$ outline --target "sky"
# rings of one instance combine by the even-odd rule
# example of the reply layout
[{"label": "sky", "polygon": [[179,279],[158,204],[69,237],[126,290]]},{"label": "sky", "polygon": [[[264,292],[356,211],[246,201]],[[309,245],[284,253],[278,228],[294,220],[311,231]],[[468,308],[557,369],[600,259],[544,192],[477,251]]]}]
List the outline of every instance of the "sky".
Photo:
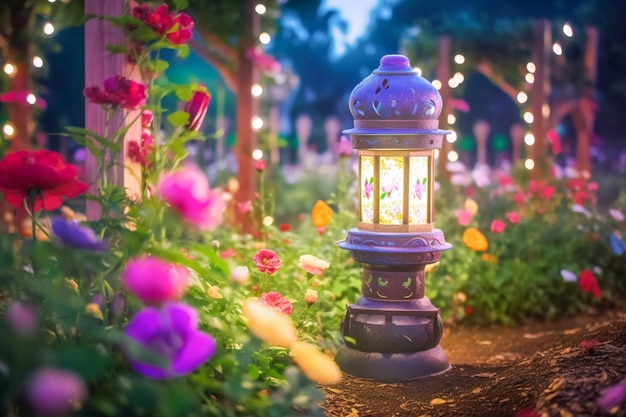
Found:
[{"label": "sky", "polygon": [[328,8],[334,8],[340,10],[342,17],[349,22],[348,31],[345,35],[337,30],[335,33],[337,46],[335,52],[337,55],[341,55],[345,50],[347,45],[353,44],[364,32],[367,27],[372,8],[377,4],[378,0],[326,0],[325,5]]}]

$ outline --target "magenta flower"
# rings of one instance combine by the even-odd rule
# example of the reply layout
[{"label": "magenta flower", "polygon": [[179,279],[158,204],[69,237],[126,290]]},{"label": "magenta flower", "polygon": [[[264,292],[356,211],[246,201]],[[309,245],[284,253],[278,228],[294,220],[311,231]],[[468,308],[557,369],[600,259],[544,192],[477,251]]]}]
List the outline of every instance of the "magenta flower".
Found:
[{"label": "magenta flower", "polygon": [[274,251],[267,249],[262,249],[257,252],[253,258],[253,260],[259,271],[264,272],[270,275],[277,271],[281,266],[281,260]]},{"label": "magenta flower", "polygon": [[272,307],[276,310],[286,315],[291,315],[293,307],[291,303],[278,292],[273,291],[268,293],[263,293],[260,298],[264,303]]},{"label": "magenta flower", "polygon": [[24,336],[31,335],[37,330],[38,320],[36,310],[28,303],[20,301],[15,301],[8,306],[6,313],[6,318],[9,325],[13,330],[15,332]]},{"label": "magenta flower", "polygon": [[491,233],[498,234],[503,232],[506,228],[506,224],[501,220],[497,219],[492,221],[490,229],[491,229]]},{"label": "magenta flower", "polygon": [[190,283],[190,271],[185,267],[169,263],[161,259],[147,255],[129,260],[121,279],[126,287],[146,304],[160,304],[166,302],[180,299],[187,289]]},{"label": "magenta flower", "polygon": [[89,86],[84,89],[83,93],[92,103],[103,105],[120,106],[125,109],[130,110],[136,109],[145,104],[147,96],[146,94],[147,86],[128,79],[119,75],[107,78],[104,82],[104,91],[96,86]]},{"label": "magenta flower", "polygon": [[369,199],[373,190],[373,181],[371,182],[366,179],[364,183],[363,191],[366,198],[367,199]]},{"label": "magenta flower", "polygon": [[221,222],[225,207],[225,203],[219,195],[210,189],[207,177],[195,166],[187,166],[179,170],[164,174],[160,179],[157,185],[157,193],[163,200],[180,213],[185,220],[204,229],[215,229]]},{"label": "magenta flower", "polygon": [[458,209],[460,210],[456,210],[455,215],[460,226],[468,226],[472,219],[474,214],[471,211],[463,209]]},{"label": "magenta flower", "polygon": [[510,223],[512,224],[516,224],[520,222],[521,218],[521,217],[520,213],[516,212],[510,212],[505,214]]},{"label": "magenta flower", "polygon": [[91,228],[79,224],[73,221],[57,218],[52,221],[51,230],[60,243],[67,247],[78,249],[84,249],[92,251],[105,251],[108,247],[108,243],[99,239]]},{"label": "magenta flower", "polygon": [[339,157],[348,157],[352,156],[353,152],[353,150],[352,145],[350,140],[347,135],[342,135],[339,141],[335,145],[335,149]]},{"label": "magenta flower", "polygon": [[141,114],[141,127],[144,128],[148,128],[152,125],[153,119],[153,113],[150,109],[145,109]]},{"label": "magenta flower", "polygon": [[160,38],[165,35],[170,42],[176,45],[182,44],[189,40],[193,35],[192,31],[194,24],[190,16],[184,13],[169,12],[167,4],[158,5],[154,10],[149,4],[142,4],[135,7],[132,12],[134,17],[140,20],[152,28],[156,36]]},{"label": "magenta flower", "polygon": [[212,357],[216,350],[216,343],[212,336],[198,330],[198,313],[193,307],[180,303],[168,303],[159,309],[152,307],[145,307],[134,315],[125,330],[126,335],[141,346],[162,359],[162,364],[146,363],[143,358],[130,356],[129,360],[132,367],[141,374],[151,379],[167,379],[186,375],[192,372]]},{"label": "magenta flower", "polygon": [[190,117],[187,129],[191,131],[197,131],[199,130],[206,115],[211,99],[211,93],[203,86],[198,90],[194,91],[191,100],[186,105],[184,111],[188,113]]},{"label": "magenta flower", "polygon": [[72,372],[54,368],[41,368],[32,375],[27,383],[26,396],[30,405],[38,417],[63,417],[71,415],[73,411],[80,408],[82,403],[86,400],[88,395],[86,386],[84,382],[79,376]]},{"label": "magenta flower", "polygon": [[237,206],[238,210],[240,214],[245,214],[250,213],[253,209],[253,204],[251,200],[246,200],[246,201],[238,203]]},{"label": "magenta flower", "polygon": [[426,185],[425,187],[426,179],[420,182],[419,178],[416,182],[414,189],[414,195],[417,199],[421,200],[424,192],[426,191]]}]

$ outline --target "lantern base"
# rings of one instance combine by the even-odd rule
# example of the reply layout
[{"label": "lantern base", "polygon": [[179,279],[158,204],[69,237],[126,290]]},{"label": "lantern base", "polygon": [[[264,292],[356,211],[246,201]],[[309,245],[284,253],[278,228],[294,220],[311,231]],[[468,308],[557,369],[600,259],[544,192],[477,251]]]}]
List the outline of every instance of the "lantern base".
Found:
[{"label": "lantern base", "polygon": [[400,381],[411,380],[443,374],[452,368],[444,351],[439,345],[428,350],[410,353],[390,353],[364,352],[343,345],[338,351],[335,360],[341,369],[348,374],[360,378],[378,381]]}]

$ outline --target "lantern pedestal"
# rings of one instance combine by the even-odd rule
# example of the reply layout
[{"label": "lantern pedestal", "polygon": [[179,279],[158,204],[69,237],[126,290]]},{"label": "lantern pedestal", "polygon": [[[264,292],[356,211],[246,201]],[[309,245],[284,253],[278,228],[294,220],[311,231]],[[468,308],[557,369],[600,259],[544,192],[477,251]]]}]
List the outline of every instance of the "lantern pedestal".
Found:
[{"label": "lantern pedestal", "polygon": [[383,233],[351,229],[346,240],[338,244],[340,248],[350,250],[353,258],[363,264],[362,295],[356,303],[348,306],[342,324],[342,332],[345,344],[337,354],[336,360],[341,369],[348,373],[361,378],[390,381],[395,380],[409,380],[442,373],[450,369],[446,355],[438,345],[442,335],[443,326],[439,311],[424,294],[424,267],[439,260],[440,252],[451,248],[440,230],[435,229],[431,232],[411,233]]}]

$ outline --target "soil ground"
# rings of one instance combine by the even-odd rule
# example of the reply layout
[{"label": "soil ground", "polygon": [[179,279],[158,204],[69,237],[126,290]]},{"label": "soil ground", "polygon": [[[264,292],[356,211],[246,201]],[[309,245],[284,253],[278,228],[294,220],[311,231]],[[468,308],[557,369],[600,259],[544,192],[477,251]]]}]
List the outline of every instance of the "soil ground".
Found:
[{"label": "soil ground", "polygon": [[[518,416],[569,417],[607,416],[599,411],[597,401],[603,389],[626,378],[626,308],[621,307],[608,311],[590,311],[549,323],[530,323],[514,327],[490,326],[486,327],[446,326],[441,343],[453,368],[442,375],[403,382],[378,382],[345,375],[340,384],[324,387],[326,402],[322,405],[328,417],[510,417]],[[607,415],[626,417],[626,402]],[[596,348],[588,349],[580,346],[580,341],[598,341]]]}]

